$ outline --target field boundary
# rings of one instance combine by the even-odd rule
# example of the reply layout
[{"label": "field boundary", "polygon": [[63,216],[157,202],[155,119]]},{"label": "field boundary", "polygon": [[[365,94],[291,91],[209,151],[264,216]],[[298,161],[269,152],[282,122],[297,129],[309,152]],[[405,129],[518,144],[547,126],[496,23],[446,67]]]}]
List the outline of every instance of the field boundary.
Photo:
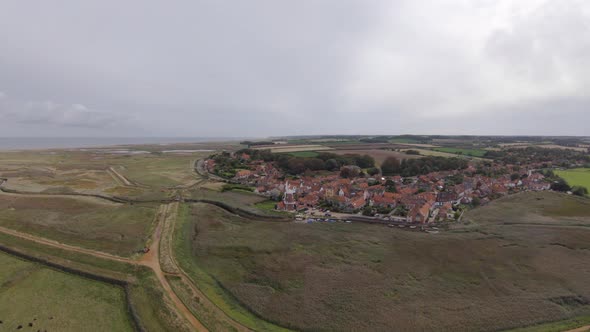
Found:
[{"label": "field boundary", "polygon": [[48,267],[59,271],[60,272],[75,275],[84,278],[117,286],[122,288],[124,292],[127,312],[131,319],[134,330],[140,332],[148,331],[143,326],[135,308],[133,306],[130,300],[130,285],[128,281],[111,277],[101,275],[65,266],[55,263],[43,258],[33,256],[9,247],[0,244],[0,251],[10,255]]},{"label": "field boundary", "polygon": [[[69,196],[74,197],[78,196],[85,197],[92,197],[107,200],[115,203],[128,204],[156,203],[163,204],[167,204],[180,201],[177,199],[145,200],[136,200],[128,198],[113,196],[108,196],[96,194],[74,193],[39,193],[22,191],[4,188],[0,184],[0,191],[6,193],[26,196],[27,195],[43,195],[60,197],[58,196]],[[238,207],[233,207],[223,202],[207,199],[196,199],[186,198],[179,200],[191,203],[205,203],[215,205],[231,213],[241,215],[239,216],[253,217],[272,220],[276,221],[287,220],[287,218],[280,216],[258,214]]]},{"label": "field boundary", "polygon": [[[174,215],[174,221],[166,220],[169,227],[168,231],[163,233],[163,237],[168,237],[168,239],[160,242],[160,246],[164,245],[173,266],[181,283],[182,283],[190,289],[192,294],[203,299],[208,303],[203,305],[210,306],[220,314],[224,316],[235,325],[233,326],[240,330],[253,331],[251,328],[243,324],[228,314],[206,295],[180,266],[174,257],[173,240],[175,232],[175,228],[178,218],[180,205],[177,205],[173,215]],[[189,305],[185,303],[185,304],[190,311]],[[168,275],[172,276],[174,275],[170,274]]]}]

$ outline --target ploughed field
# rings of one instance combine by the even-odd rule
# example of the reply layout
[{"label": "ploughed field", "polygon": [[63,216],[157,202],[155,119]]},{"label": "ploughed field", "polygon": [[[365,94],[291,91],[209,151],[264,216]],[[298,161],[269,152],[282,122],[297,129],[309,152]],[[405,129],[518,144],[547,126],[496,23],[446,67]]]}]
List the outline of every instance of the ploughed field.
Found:
[{"label": "ploughed field", "polygon": [[65,273],[7,255],[0,252],[0,322],[0,331],[9,331],[133,331],[133,326],[126,309],[124,290],[119,287]]},{"label": "ploughed field", "polygon": [[94,198],[84,197],[0,194],[0,226],[58,241],[66,244],[84,247],[122,256],[129,256],[143,248],[149,236],[156,212],[156,205],[150,204],[140,204],[128,205],[112,203],[108,201]]},{"label": "ploughed field", "polygon": [[590,315],[590,200],[545,192],[520,194],[501,199],[466,214],[464,222],[438,234],[431,234],[358,223],[324,223],[304,224],[256,221],[238,217],[211,205],[195,204],[190,206],[176,249],[182,266],[211,298],[228,311],[246,317],[244,310],[275,324],[301,330],[415,330],[460,331],[474,330],[489,331],[514,328]]}]

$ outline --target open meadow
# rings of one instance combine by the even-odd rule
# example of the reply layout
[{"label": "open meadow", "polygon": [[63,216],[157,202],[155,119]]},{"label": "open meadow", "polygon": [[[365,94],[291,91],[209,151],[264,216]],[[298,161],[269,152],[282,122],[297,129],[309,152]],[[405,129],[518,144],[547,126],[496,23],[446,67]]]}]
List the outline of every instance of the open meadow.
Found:
[{"label": "open meadow", "polygon": [[490,331],[514,328],[590,315],[590,245],[590,200],[545,192],[520,194],[502,199],[468,213],[464,223],[454,225],[449,231],[433,234],[392,229],[376,225],[336,223],[301,224],[257,221],[235,216],[211,205],[201,204],[192,205],[187,210],[182,230],[177,233],[175,249],[183,267],[203,291],[211,295],[214,301],[250,324],[257,324],[257,316],[280,326],[301,330],[411,330],[467,331],[471,330]]},{"label": "open meadow", "polygon": [[155,205],[149,204],[124,205],[90,197],[51,196],[39,195],[34,196],[9,194],[0,193],[0,226],[41,236],[67,244],[89,248],[124,256],[129,256],[143,248],[150,234],[156,211]]},{"label": "open meadow", "polygon": [[148,152],[139,148],[132,149],[86,149],[68,150],[0,152],[0,178],[5,178],[4,188],[23,192],[46,193],[73,193],[96,194],[144,200],[150,200],[167,198],[166,188],[189,187],[202,179],[193,170],[195,161],[208,155],[210,152],[198,150],[169,150]]},{"label": "open meadow", "polygon": [[590,168],[578,168],[576,169],[560,170],[554,171],[558,176],[562,178],[571,186],[582,186],[590,190]]},{"label": "open meadow", "polygon": [[0,253],[0,314],[0,330],[5,331],[21,330],[26,331],[134,331],[133,326],[127,310],[125,296],[123,288],[65,273],[13,257],[6,254]]}]

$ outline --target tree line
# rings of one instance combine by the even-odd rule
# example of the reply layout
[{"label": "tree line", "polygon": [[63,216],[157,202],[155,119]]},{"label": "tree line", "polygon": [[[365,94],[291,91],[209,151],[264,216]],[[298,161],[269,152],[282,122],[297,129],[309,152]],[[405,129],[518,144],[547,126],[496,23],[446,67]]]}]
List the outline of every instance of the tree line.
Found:
[{"label": "tree line", "polygon": [[352,154],[339,155],[327,152],[321,152],[315,157],[301,157],[283,153],[272,153],[267,149],[243,149],[236,152],[238,159],[242,155],[246,154],[253,160],[262,160],[266,162],[274,162],[276,166],[289,174],[294,175],[302,174],[308,171],[334,171],[339,170],[344,166],[357,166],[362,169],[371,168],[375,167],[375,159],[368,155]]},{"label": "tree line", "polygon": [[386,176],[399,175],[403,177],[415,176],[427,174],[432,172],[456,170],[464,169],[468,167],[468,162],[466,159],[458,158],[449,158],[437,156],[427,156],[417,159],[405,159],[400,162],[396,157],[389,157],[385,159],[381,166],[382,175]]}]

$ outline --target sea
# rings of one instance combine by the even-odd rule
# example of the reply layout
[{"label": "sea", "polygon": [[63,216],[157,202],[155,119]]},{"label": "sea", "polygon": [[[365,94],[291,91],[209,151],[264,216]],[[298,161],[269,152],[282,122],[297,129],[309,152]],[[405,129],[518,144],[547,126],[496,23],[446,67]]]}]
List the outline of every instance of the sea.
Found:
[{"label": "sea", "polygon": [[102,147],[106,146],[125,145],[159,144],[163,145],[177,143],[192,143],[215,142],[240,140],[243,138],[213,137],[0,137],[0,150],[27,150],[46,149],[77,148]]}]

